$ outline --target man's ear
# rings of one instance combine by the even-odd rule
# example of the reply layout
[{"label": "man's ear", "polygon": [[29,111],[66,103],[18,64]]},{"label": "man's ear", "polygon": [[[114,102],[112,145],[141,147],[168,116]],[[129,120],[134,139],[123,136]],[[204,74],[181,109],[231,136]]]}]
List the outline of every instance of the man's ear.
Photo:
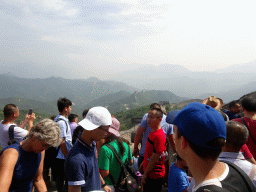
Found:
[{"label": "man's ear", "polygon": [[181,143],[181,149],[184,149],[188,147],[188,143],[187,139],[183,136],[181,136],[181,140],[182,138]]}]

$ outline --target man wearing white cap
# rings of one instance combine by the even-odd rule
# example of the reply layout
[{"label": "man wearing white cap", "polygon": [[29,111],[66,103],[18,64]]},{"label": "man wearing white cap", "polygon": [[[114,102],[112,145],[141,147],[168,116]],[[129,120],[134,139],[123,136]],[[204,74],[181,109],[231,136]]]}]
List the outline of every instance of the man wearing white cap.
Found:
[{"label": "man wearing white cap", "polygon": [[68,154],[65,163],[65,169],[66,175],[68,182],[68,188],[69,192],[101,190],[102,187],[105,191],[110,191],[110,188],[106,185],[104,181],[101,177],[99,173],[98,162],[96,156],[96,145],[95,141],[98,141],[106,136],[109,131],[109,128],[112,123],[111,115],[107,109],[103,107],[95,107],[91,108],[86,116],[82,121],[78,123],[84,130],[80,137],[75,144]]}]

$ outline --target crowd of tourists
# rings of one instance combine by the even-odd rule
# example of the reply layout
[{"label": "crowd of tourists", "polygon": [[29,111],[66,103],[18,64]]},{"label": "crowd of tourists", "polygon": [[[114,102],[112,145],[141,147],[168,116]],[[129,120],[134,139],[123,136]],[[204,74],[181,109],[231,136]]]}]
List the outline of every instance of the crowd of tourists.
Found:
[{"label": "crowd of tourists", "polygon": [[224,109],[222,99],[211,96],[201,103],[195,102],[189,104],[181,110],[174,110],[167,114],[163,108],[157,103],[151,104],[148,112],[143,117],[135,135],[134,144],[132,150],[130,142],[120,135],[120,122],[109,112],[107,108],[99,106],[83,110],[82,120],[78,123],[78,115],[71,113],[72,102],[66,98],[59,98],[57,105],[59,114],[48,119],[44,119],[34,125],[36,117],[33,111],[27,114],[24,121],[18,126],[15,122],[19,116],[19,108],[13,104],[8,104],[3,108],[4,118],[0,123],[0,143],[3,149],[0,154],[0,191],[26,192],[35,191],[43,192],[55,190],[59,192],[75,192],[96,191],[117,192],[121,191],[128,192],[140,191],[145,192],[159,192],[163,191],[174,192],[224,192],[236,192],[256,192],[256,97],[246,96],[237,101],[233,101]]}]

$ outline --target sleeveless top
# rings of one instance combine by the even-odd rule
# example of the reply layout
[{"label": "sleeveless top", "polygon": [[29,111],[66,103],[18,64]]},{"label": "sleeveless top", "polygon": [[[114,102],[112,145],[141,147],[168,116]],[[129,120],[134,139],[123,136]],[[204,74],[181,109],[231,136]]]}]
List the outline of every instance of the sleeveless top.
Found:
[{"label": "sleeveless top", "polygon": [[19,142],[18,142],[4,149],[3,151],[9,148],[13,148],[17,150],[19,154],[19,156],[16,164],[14,169],[13,176],[9,192],[31,192],[32,190],[33,180],[37,173],[41,160],[41,153],[38,154],[34,152],[28,152],[23,150]]}]

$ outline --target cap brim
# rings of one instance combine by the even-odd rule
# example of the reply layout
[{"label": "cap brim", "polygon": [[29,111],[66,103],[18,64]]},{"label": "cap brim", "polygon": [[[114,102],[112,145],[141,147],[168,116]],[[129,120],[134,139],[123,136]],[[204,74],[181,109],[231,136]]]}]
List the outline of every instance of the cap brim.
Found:
[{"label": "cap brim", "polygon": [[109,130],[109,132],[117,136],[118,138],[120,136],[120,132],[110,127]]},{"label": "cap brim", "polygon": [[78,124],[84,128],[86,130],[90,130],[88,131],[93,130],[99,127],[99,125],[96,125],[92,123],[92,122],[85,118],[86,119],[84,119],[78,123]]}]

